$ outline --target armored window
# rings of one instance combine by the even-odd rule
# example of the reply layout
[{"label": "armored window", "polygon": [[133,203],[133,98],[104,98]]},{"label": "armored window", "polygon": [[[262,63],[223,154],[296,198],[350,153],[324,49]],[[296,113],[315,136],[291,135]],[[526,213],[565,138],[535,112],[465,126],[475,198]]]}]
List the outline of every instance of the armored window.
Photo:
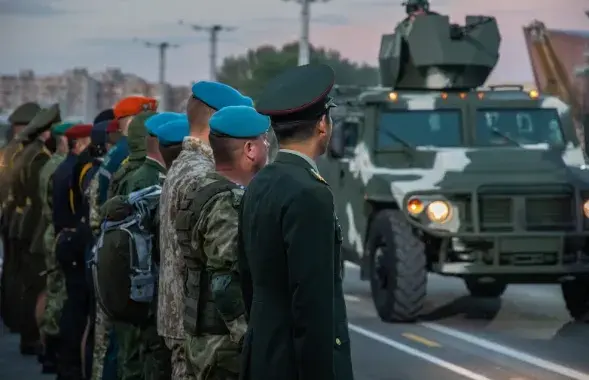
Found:
[{"label": "armored window", "polygon": [[476,145],[482,146],[513,145],[515,141],[519,144],[540,144],[563,145],[565,141],[558,113],[556,109],[530,108],[532,109],[481,109],[477,111],[476,140]]},{"label": "armored window", "polygon": [[377,145],[378,149],[396,149],[403,148],[403,145],[409,145],[415,147],[423,147],[427,146],[438,147],[453,147],[462,146],[461,121],[461,114],[459,110],[406,110],[400,111],[381,112],[377,136]]}]

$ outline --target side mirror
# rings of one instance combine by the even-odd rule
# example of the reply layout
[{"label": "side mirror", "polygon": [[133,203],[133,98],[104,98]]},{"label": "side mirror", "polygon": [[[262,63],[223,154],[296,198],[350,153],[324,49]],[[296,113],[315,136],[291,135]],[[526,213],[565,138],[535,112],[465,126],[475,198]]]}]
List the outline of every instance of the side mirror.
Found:
[{"label": "side mirror", "polygon": [[344,133],[341,122],[333,125],[333,127],[331,139],[329,145],[329,152],[332,157],[338,159],[344,156],[345,143],[344,138]]}]

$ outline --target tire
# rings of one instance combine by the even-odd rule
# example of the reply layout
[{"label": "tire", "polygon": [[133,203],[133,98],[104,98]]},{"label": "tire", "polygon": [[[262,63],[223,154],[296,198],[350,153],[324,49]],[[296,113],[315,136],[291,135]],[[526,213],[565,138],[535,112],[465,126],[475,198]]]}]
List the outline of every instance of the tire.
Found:
[{"label": "tire", "polygon": [[585,321],[589,315],[589,279],[577,279],[565,282],[561,284],[561,288],[566,307],[571,317],[577,321]]},{"label": "tire", "polygon": [[383,322],[400,322],[404,323],[413,322],[418,318],[424,306],[427,290],[427,278],[425,246],[413,233],[413,229],[401,212],[397,210],[383,210],[376,215],[370,227],[367,243],[367,251],[370,256],[370,282],[373,301],[379,316]]},{"label": "tire", "polygon": [[484,283],[478,282],[478,279],[474,278],[467,278],[463,280],[469,292],[472,297],[485,298],[498,298],[503,295],[507,288],[507,284],[504,282],[496,280],[488,283]]}]

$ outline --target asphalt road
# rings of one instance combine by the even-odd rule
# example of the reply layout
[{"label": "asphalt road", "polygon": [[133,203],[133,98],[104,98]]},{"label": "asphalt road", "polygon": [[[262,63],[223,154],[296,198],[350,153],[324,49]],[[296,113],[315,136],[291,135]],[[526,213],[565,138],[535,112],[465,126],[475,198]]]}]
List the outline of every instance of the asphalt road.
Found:
[{"label": "asphalt road", "polygon": [[[358,269],[347,265],[345,287],[349,318],[355,376],[356,380],[456,380],[460,379],[483,380],[589,380],[589,362],[587,353],[589,346],[589,327],[570,323],[557,286],[533,285],[511,286],[501,300],[484,300],[471,298],[460,280],[430,275],[428,304],[422,322],[415,324],[386,324],[380,321],[373,308],[368,284],[360,281]],[[39,375],[39,368],[34,358],[23,358],[18,353],[17,336],[0,333],[0,380],[39,380],[53,377]]]}]

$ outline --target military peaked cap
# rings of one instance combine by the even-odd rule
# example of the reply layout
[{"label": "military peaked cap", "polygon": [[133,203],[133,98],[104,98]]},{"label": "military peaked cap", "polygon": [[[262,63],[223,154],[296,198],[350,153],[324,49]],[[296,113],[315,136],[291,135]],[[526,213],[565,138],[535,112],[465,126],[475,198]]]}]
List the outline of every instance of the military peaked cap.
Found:
[{"label": "military peaked cap", "polygon": [[65,136],[69,139],[78,139],[83,138],[90,137],[92,132],[93,126],[92,124],[76,124],[68,129],[65,133]]},{"label": "military peaked cap", "polygon": [[225,107],[230,106],[243,105],[253,107],[253,103],[252,99],[243,95],[237,90],[232,87],[222,83],[205,81],[199,81],[192,86],[192,96],[204,103],[211,108],[215,110],[219,110]]},{"label": "military peaked cap", "polygon": [[153,116],[146,120],[145,125],[147,129],[148,134],[152,136],[157,137],[156,129],[162,125],[170,121],[183,117],[183,114],[179,113],[171,112],[162,112],[164,113],[159,113]]},{"label": "military peaked cap", "polygon": [[189,123],[187,117],[183,115],[183,116],[174,120],[168,122],[162,125],[155,131],[157,135],[160,145],[166,147],[174,145],[181,144],[185,137],[189,135],[190,128]]},{"label": "military peaked cap", "polygon": [[31,129],[32,132],[37,133],[41,133],[51,128],[52,124],[57,123],[61,121],[60,109],[58,104],[54,104],[47,108],[40,111],[31,121],[27,127]]},{"label": "military peaked cap", "polygon": [[108,109],[101,111],[95,118],[92,124],[96,124],[99,123],[103,121],[107,121],[115,119],[114,109]]},{"label": "military peaked cap", "polygon": [[335,75],[333,70],[330,66],[322,64],[310,64],[288,69],[271,80],[265,88],[256,106],[259,113],[270,116],[276,129],[294,127],[301,122],[316,120],[330,108],[336,106],[328,95],[335,82]]},{"label": "military peaked cap", "polygon": [[210,133],[217,136],[222,136],[237,138],[250,138],[259,136],[267,132],[270,127],[270,117],[259,114],[254,108],[246,106],[230,106],[222,109],[215,113],[209,120]]},{"label": "military peaked cap", "polygon": [[28,102],[23,104],[16,108],[10,116],[9,115],[8,122],[12,125],[26,125],[30,123],[36,115],[42,108],[36,103],[32,102]]},{"label": "military peaked cap", "polygon": [[141,96],[130,96],[121,100],[116,104],[114,108],[114,112],[115,118],[119,119],[130,116],[134,116],[144,111],[156,111],[158,106],[158,101],[154,98],[147,97]]}]

